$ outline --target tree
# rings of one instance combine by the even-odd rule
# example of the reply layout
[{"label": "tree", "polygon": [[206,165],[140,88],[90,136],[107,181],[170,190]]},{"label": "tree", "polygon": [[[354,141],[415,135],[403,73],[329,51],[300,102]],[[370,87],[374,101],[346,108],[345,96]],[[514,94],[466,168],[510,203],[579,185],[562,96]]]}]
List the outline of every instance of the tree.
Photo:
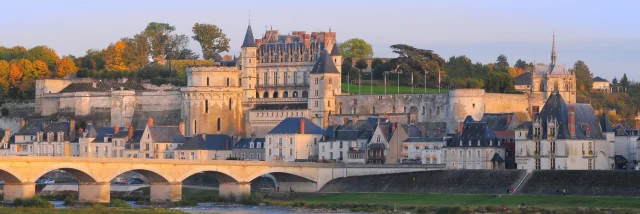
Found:
[{"label": "tree", "polygon": [[183,50],[188,49],[189,42],[189,38],[185,35],[171,35],[169,41],[166,52],[167,54],[167,59],[183,59],[185,58],[180,58],[180,54]]},{"label": "tree", "polygon": [[68,57],[63,57],[63,58],[57,61],[56,64],[56,77],[61,78],[71,74],[75,74],[78,70],[78,69],[75,65],[72,58]]},{"label": "tree", "polygon": [[351,58],[344,58],[341,67],[341,73],[344,81],[347,81],[347,75],[353,66],[353,63]]},{"label": "tree", "polygon": [[192,51],[191,49],[185,48],[184,50],[183,48],[177,56],[176,59],[188,59],[195,60],[199,58],[199,55]]},{"label": "tree", "polygon": [[[437,54],[430,50],[417,48],[403,44],[397,44],[391,46],[392,51],[398,55],[398,57],[389,61],[389,62],[393,68],[402,71],[403,81],[406,82],[410,82],[411,74],[419,74],[417,78],[420,79],[427,79],[428,83],[426,84],[435,85],[437,82],[440,70],[440,66],[444,64],[444,60]],[[424,82],[423,80],[418,82]]]},{"label": "tree", "polygon": [[14,59],[20,59],[24,58],[27,52],[27,49],[22,46],[15,46],[10,49],[9,50],[9,59],[6,60],[9,61],[10,61]]},{"label": "tree", "polygon": [[215,25],[211,24],[197,23],[193,26],[192,30],[195,35],[191,37],[196,41],[199,42],[202,49],[202,55],[205,60],[211,60],[215,58],[220,52],[229,51],[229,40],[219,27]]},{"label": "tree", "polygon": [[624,73],[622,78],[620,80],[620,85],[624,87],[629,87],[630,83],[626,74],[627,73]]},{"label": "tree", "polygon": [[357,68],[361,70],[359,71],[361,71],[367,68],[368,66],[368,65],[365,59],[364,58],[360,58],[356,63],[355,66]]},{"label": "tree", "polygon": [[10,71],[9,64],[8,62],[4,60],[0,60],[0,100],[3,100],[8,94],[8,90],[10,86],[9,83],[9,77]]},{"label": "tree", "polygon": [[105,62],[106,60],[105,68],[109,70],[112,70],[123,71],[128,69],[124,61],[123,55],[126,48],[126,43],[122,41],[119,41],[114,44],[112,44],[105,50],[106,54],[106,57]]},{"label": "tree", "polygon": [[165,58],[165,52],[167,47],[169,43],[170,35],[174,30],[175,32],[175,27],[165,23],[152,22],[148,24],[143,33],[147,38],[150,48],[151,54],[156,62],[163,62]]},{"label": "tree", "polygon": [[527,66],[528,66],[526,62],[527,61],[521,60],[523,59],[518,59],[515,64],[514,67],[519,68],[523,70],[526,70]]},{"label": "tree", "polygon": [[55,64],[58,59],[59,61],[59,57],[56,52],[52,49],[46,46],[37,46],[28,50],[25,57],[26,58],[34,63],[36,60],[40,60],[44,62],[47,66],[49,70],[53,70],[55,68]]},{"label": "tree", "polygon": [[591,77],[591,73],[588,66],[582,60],[578,60],[574,65],[573,72],[575,72],[576,80],[576,89],[584,94],[586,94],[591,90],[593,83],[593,81]]},{"label": "tree", "polygon": [[3,46],[0,46],[0,60],[3,60],[8,62],[9,60],[10,62],[11,56],[9,49]]},{"label": "tree", "polygon": [[385,63],[379,58],[376,58],[372,61],[371,66],[372,70]]},{"label": "tree", "polygon": [[497,59],[495,65],[503,68],[508,68],[509,66],[509,64],[507,58],[504,54],[500,54]]},{"label": "tree", "polygon": [[373,50],[371,45],[365,41],[361,39],[357,38],[352,38],[339,45],[339,48],[341,53],[344,58],[371,58],[373,55]]},{"label": "tree", "polygon": [[12,87],[17,88],[19,85],[21,81],[23,75],[22,74],[22,70],[21,72],[20,67],[17,62],[18,61],[12,61],[10,65],[9,73],[9,77],[8,78],[10,87]]},{"label": "tree", "polygon": [[37,79],[42,79],[51,77],[51,73],[47,64],[43,61],[39,60],[35,60],[33,63],[34,71],[34,77]]},{"label": "tree", "polygon": [[615,76],[612,81],[613,86],[614,85],[617,85],[618,84],[618,80]]},{"label": "tree", "polygon": [[[149,62],[148,58],[150,54],[150,48],[148,43],[147,38],[144,34],[137,34],[130,38],[126,37],[120,40],[125,43],[126,47],[123,53],[123,58],[124,62],[129,69],[133,70],[144,66],[148,64]],[[87,55],[88,57],[89,53],[88,51]],[[95,58],[92,59],[95,61]],[[84,60],[83,63],[84,66]]]}]

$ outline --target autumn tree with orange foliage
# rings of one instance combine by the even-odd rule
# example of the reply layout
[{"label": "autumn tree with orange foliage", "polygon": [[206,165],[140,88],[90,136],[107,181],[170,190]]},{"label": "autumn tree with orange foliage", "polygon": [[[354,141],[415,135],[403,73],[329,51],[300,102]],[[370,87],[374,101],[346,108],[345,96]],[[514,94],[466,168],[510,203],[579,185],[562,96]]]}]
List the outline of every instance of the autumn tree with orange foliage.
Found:
[{"label": "autumn tree with orange foliage", "polygon": [[8,94],[9,84],[8,80],[10,71],[9,68],[9,64],[8,62],[4,60],[0,60],[0,99],[4,99]]},{"label": "autumn tree with orange foliage", "polygon": [[126,49],[126,43],[122,41],[115,42],[117,43],[111,45],[105,50],[106,54],[106,61],[105,68],[108,70],[116,70],[121,71],[128,70],[128,68],[125,64],[123,57],[124,50]]},{"label": "autumn tree with orange foliage", "polygon": [[71,74],[75,74],[78,70],[78,68],[71,57],[63,57],[63,58],[57,61],[56,64],[56,77],[58,78],[62,78],[66,76]]}]

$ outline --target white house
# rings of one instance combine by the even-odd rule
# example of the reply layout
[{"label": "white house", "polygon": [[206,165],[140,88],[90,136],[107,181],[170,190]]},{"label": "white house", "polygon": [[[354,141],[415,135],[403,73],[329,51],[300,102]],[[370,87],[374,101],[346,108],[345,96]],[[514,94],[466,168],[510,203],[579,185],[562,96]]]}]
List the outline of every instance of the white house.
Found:
[{"label": "white house", "polygon": [[305,118],[295,117],[291,117],[285,119],[266,134],[266,143],[265,152],[266,154],[265,161],[280,161],[293,162],[297,160],[314,161],[318,158],[318,143],[322,137],[323,131],[322,129],[311,121]]},{"label": "white house", "polygon": [[174,149],[175,157],[182,160],[224,160],[232,157],[232,151],[233,139],[227,135],[217,134],[197,134],[183,144],[179,145],[175,151]]}]

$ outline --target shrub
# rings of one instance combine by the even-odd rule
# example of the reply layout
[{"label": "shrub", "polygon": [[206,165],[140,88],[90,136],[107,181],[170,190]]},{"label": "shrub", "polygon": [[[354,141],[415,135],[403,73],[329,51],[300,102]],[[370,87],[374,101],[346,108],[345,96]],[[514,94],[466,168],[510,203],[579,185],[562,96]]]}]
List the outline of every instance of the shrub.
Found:
[{"label": "shrub", "polygon": [[122,207],[126,208],[131,207],[130,204],[129,205],[126,201],[119,199],[114,199],[110,201],[109,206],[112,207]]},{"label": "shrub", "polygon": [[27,199],[23,199],[19,198],[14,201],[14,206],[20,207],[24,207],[43,208],[54,208],[54,205],[52,204],[48,201],[44,200],[37,196],[32,197],[34,198]]},{"label": "shrub", "polygon": [[3,116],[8,116],[9,114],[9,110],[7,108],[3,107],[1,110],[2,117]]},{"label": "shrub", "polygon": [[256,194],[252,194],[250,195],[243,195],[243,196],[240,201],[241,204],[248,205],[259,205],[262,201],[263,200],[262,197]]},{"label": "shrub", "polygon": [[72,204],[77,201],[77,199],[76,195],[74,195],[70,194],[69,196],[68,194],[64,200],[63,206],[64,204],[64,206],[68,206]]}]

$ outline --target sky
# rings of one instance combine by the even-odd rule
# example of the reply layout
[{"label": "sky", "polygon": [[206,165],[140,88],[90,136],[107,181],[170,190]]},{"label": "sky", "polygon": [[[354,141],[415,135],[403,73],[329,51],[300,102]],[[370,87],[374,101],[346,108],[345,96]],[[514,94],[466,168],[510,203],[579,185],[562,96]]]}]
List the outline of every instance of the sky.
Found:
[{"label": "sky", "polygon": [[[271,1],[267,0],[253,1],[229,0],[218,1],[174,0],[113,0],[105,1],[53,0],[49,1],[25,0],[17,1],[1,0],[3,9],[0,13],[0,45],[9,47],[19,45],[28,48],[39,45],[46,45],[56,50],[59,55],[70,55],[81,56],[89,49],[102,49],[124,37],[131,36],[142,31],[149,22],[165,22],[175,26],[178,34],[194,35],[191,30],[194,23],[208,23],[218,25],[230,38],[231,54],[238,54],[249,20],[256,38],[261,37],[266,28],[278,29],[282,33],[300,30],[310,32],[331,30],[337,33],[338,42],[354,38],[362,38],[373,46],[375,57],[395,57],[388,46],[400,43],[433,50],[445,58],[456,55],[465,55],[474,61],[485,63],[494,62],[499,54],[505,54],[512,66],[517,59],[546,63],[550,61],[552,34],[556,31],[557,63],[572,67],[577,60],[584,60],[594,75],[611,80],[626,73],[630,79],[640,81],[640,12],[640,1],[544,0],[513,1],[509,0],[454,0],[442,1],[420,0],[373,0]],[[191,41],[190,48],[201,55],[201,50],[197,41]]]}]

